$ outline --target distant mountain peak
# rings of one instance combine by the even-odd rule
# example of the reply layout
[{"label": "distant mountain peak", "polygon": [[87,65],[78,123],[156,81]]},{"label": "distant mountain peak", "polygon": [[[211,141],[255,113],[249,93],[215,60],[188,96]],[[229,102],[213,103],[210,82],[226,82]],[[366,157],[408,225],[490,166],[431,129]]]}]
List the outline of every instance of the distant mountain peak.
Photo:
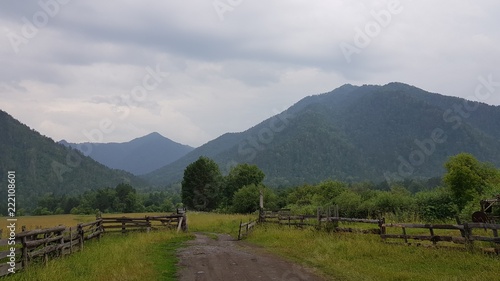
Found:
[{"label": "distant mountain peak", "polygon": [[[159,132],[155,132],[136,138],[130,141],[121,143],[96,143],[92,145],[92,149],[89,156],[95,160],[111,168],[124,170],[132,173],[138,175],[150,172],[170,163],[178,159],[194,149],[192,147],[175,142],[170,139],[163,136]],[[67,144],[78,150],[80,144]]]}]

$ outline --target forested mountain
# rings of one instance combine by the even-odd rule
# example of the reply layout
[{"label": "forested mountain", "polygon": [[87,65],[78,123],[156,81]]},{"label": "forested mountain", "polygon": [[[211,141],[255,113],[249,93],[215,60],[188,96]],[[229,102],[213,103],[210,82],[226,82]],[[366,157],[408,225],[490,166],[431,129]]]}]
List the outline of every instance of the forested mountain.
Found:
[{"label": "forested mountain", "polygon": [[[114,187],[120,183],[129,183],[139,189],[148,185],[144,180],[124,171],[110,169],[90,158],[83,155],[78,151],[57,143],[24,125],[5,112],[0,110],[0,173],[7,183],[7,171],[15,171],[16,187],[16,208],[29,208],[35,205],[41,196],[48,193],[73,195],[82,193],[87,190],[108,187]],[[6,188],[1,188],[0,193],[0,198],[6,198]],[[7,201],[1,201],[0,206],[6,205]],[[2,213],[8,209],[2,207]]]},{"label": "forested mountain", "polygon": [[202,155],[213,159],[220,165],[222,172],[227,172],[229,167],[237,163],[256,164],[266,175],[266,182],[275,186],[317,182],[327,179],[347,181],[395,181],[407,178],[427,178],[441,176],[444,171],[443,164],[450,156],[463,152],[471,153],[481,161],[489,161],[500,167],[500,107],[432,93],[401,83],[391,83],[383,86],[369,85],[357,86],[345,85],[328,93],[306,97],[285,111],[241,133],[228,133],[194,150],[179,160],[145,176],[154,184],[161,185],[181,181],[184,168]]},{"label": "forested mountain", "polygon": [[158,133],[154,132],[145,136],[123,143],[83,143],[81,144],[69,143],[63,140],[59,143],[78,149],[81,149],[83,153],[88,153],[85,149],[90,151],[89,156],[100,163],[114,169],[121,169],[137,175],[148,173],[167,165],[180,158],[194,149],[189,146],[180,144],[162,136]]}]

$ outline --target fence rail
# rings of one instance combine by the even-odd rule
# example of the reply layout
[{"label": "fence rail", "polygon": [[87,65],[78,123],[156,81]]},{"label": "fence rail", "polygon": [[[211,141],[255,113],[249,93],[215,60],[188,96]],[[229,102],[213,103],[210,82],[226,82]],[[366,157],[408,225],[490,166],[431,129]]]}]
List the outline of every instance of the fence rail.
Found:
[{"label": "fence rail", "polygon": [[[116,217],[98,217],[95,221],[79,224],[70,228],[62,225],[56,227],[24,231],[17,233],[14,239],[0,239],[0,277],[10,274],[9,269],[15,267],[16,272],[21,269],[29,267],[30,263],[41,262],[47,263],[49,259],[64,256],[79,251],[83,250],[85,241],[95,239],[99,240],[104,233],[123,233],[131,231],[147,231],[159,229],[173,229],[187,231],[187,219],[185,211],[178,211],[175,214],[162,216],[146,216],[142,218]],[[15,241],[15,246],[10,244],[8,241]]]},{"label": "fence rail", "polygon": [[[463,223],[457,222],[457,224],[420,224],[398,223],[386,223],[384,218],[378,219],[370,219],[346,218],[338,216],[338,209],[336,206],[333,210],[328,208],[327,212],[322,212],[319,207],[317,215],[291,215],[289,210],[283,210],[279,212],[267,212],[261,211],[259,214],[259,221],[267,223],[276,223],[282,225],[301,227],[308,226],[312,226],[340,232],[357,232],[369,234],[378,234],[386,242],[390,242],[387,240],[404,240],[404,243],[410,244],[414,241],[418,241],[416,245],[426,245],[437,246],[438,242],[448,242],[454,244],[460,244],[469,249],[473,247],[474,242],[478,242],[479,246],[483,251],[493,253],[500,253],[500,238],[498,234],[500,228],[500,224],[482,223]],[[359,225],[359,223],[370,224],[376,225],[376,227],[368,229]],[[354,225],[347,227],[339,223],[354,223]],[[429,244],[421,244],[420,241],[429,241]],[[393,229],[400,229],[399,233]]]},{"label": "fence rail", "polygon": [[257,224],[257,220],[253,220],[245,223],[244,224],[241,220],[240,223],[238,235],[238,240],[240,240],[247,236],[253,229],[256,225]]},{"label": "fence rail", "polygon": [[[439,242],[452,242],[458,244],[464,244],[468,248],[472,248],[474,241],[488,242],[498,244],[500,244],[500,239],[497,231],[500,229],[500,224],[476,223],[466,223],[453,225],[439,224],[394,224],[383,224],[382,226],[386,228],[400,228],[403,233],[397,234],[392,233],[390,234],[385,233],[380,236],[385,241],[388,239],[404,239],[405,243],[410,244],[410,240],[423,241],[430,241],[434,246]],[[409,234],[406,229],[419,229],[428,231],[428,234],[416,233]],[[483,248],[484,251],[498,253],[500,250],[499,246]],[[458,233],[448,234],[436,234],[435,230],[443,230],[458,231]],[[482,230],[483,235],[476,235],[474,230]],[[488,233],[490,229],[492,233]]]}]

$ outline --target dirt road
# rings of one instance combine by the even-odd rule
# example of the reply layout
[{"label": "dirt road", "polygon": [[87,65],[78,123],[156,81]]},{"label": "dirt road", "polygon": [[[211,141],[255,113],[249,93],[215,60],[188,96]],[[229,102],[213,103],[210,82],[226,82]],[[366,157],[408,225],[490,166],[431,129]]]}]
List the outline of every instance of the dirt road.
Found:
[{"label": "dirt road", "polygon": [[266,280],[289,281],[319,281],[324,280],[314,275],[309,271],[299,266],[283,260],[273,255],[265,253],[263,250],[244,242],[236,241],[228,235],[217,235],[217,239],[210,238],[202,234],[196,234],[196,239],[188,242],[188,247],[181,249],[178,254],[180,261],[179,280],[184,281],[245,281]]}]

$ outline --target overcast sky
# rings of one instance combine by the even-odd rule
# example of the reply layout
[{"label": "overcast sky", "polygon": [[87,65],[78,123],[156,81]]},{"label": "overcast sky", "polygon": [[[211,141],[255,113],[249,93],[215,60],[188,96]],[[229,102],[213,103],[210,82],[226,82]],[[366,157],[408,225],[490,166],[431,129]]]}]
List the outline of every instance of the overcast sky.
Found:
[{"label": "overcast sky", "polygon": [[[384,84],[395,81],[411,84],[425,90],[451,96],[472,97],[479,82],[478,77],[490,77],[494,81],[500,81],[500,0],[473,1],[358,1],[238,0],[142,1],[52,0],[28,1],[6,0],[0,2],[0,64],[0,108],[37,131],[57,141],[63,139],[73,142],[97,141],[102,142],[127,141],[154,131],[183,144],[198,146],[224,133],[242,131],[287,108],[306,96],[328,92],[344,84]],[[484,103],[500,105],[500,87]]]}]

